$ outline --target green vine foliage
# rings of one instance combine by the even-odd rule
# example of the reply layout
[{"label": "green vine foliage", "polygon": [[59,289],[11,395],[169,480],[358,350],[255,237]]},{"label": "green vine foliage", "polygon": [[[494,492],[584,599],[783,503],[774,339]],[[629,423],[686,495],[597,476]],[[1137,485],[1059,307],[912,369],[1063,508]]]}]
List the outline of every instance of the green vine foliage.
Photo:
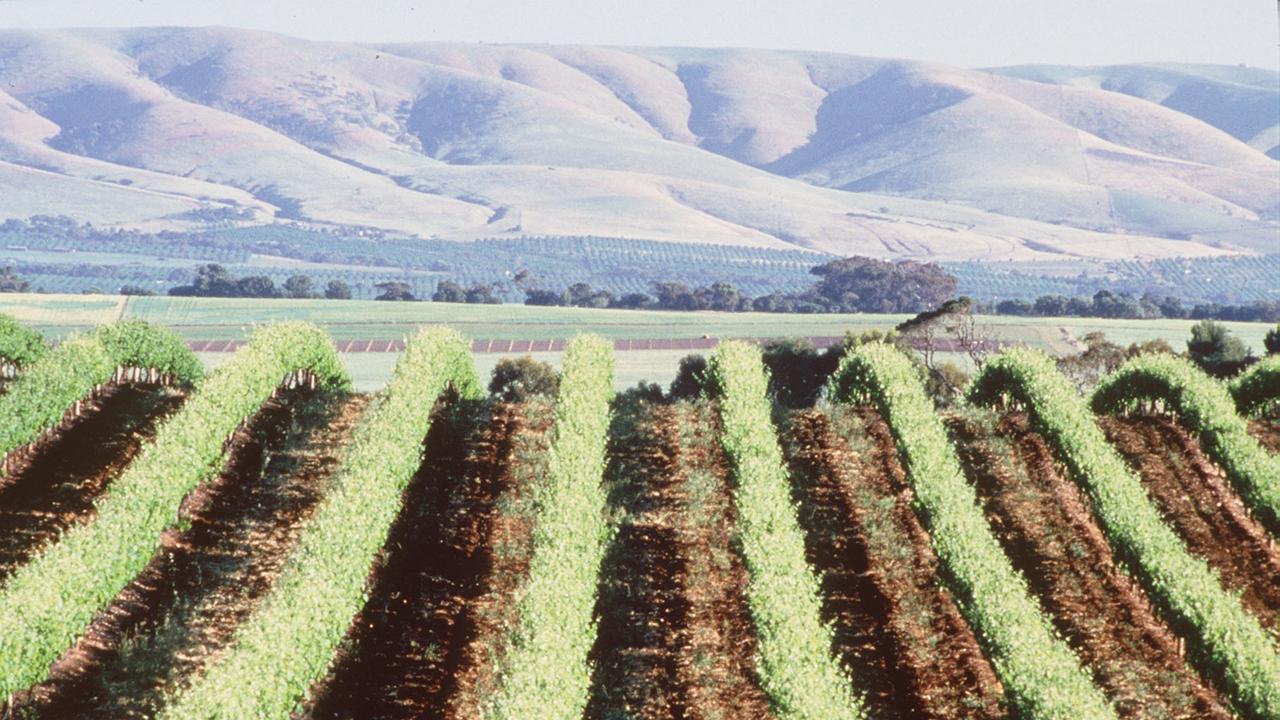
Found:
[{"label": "green vine foliage", "polygon": [[1191,555],[1162,518],[1139,479],[1107,440],[1080,394],[1043,353],[1013,348],[989,360],[968,391],[971,401],[978,404],[1010,402],[1025,406],[1032,422],[1093,501],[1095,513],[1119,556],[1165,613],[1175,631],[1189,637],[1193,660],[1207,674],[1218,679],[1231,700],[1246,717],[1280,719],[1280,663],[1275,642],[1255,617],[1244,609],[1238,597],[1224,590],[1220,580],[1204,561]]},{"label": "green vine foliage", "polygon": [[192,385],[202,377],[202,368],[197,358],[172,331],[132,320],[102,327],[90,334],[72,336],[28,366],[0,398],[0,456],[37,441],[43,434],[57,427],[76,402],[89,396],[97,388],[113,380],[125,369],[147,369],[181,385]]},{"label": "green vine foliage", "polygon": [[[1270,455],[1248,431],[1247,421],[1237,413],[1237,404],[1227,387],[1184,359],[1169,355],[1150,355],[1131,360],[1100,382],[1092,397],[1091,406],[1096,413],[1111,413],[1134,410],[1145,404],[1159,402],[1194,433],[1207,454],[1224,469],[1241,496],[1275,538],[1280,536],[1280,459]],[[1275,384],[1280,373],[1280,365],[1271,364],[1242,381],[1242,396],[1259,397],[1268,383]]]},{"label": "green vine foliage", "polygon": [[165,718],[287,718],[311,686],[326,673],[353,619],[367,600],[366,580],[402,506],[403,492],[422,463],[423,441],[432,424],[432,411],[441,395],[451,387],[464,399],[477,399],[482,391],[469,352],[470,344],[453,330],[435,327],[424,329],[408,341],[390,381],[363,418],[333,480],[334,485],[305,527],[280,577],[259,608],[238,631],[228,653],[177,695],[161,714]]},{"label": "green vine foliage", "polygon": [[1230,391],[1241,414],[1247,417],[1255,415],[1268,408],[1280,403],[1280,354],[1269,356],[1255,364],[1231,382]]},{"label": "green vine foliage", "polygon": [[511,647],[500,665],[498,693],[485,710],[486,717],[516,720],[535,718],[574,720],[582,717],[590,688],[591,668],[587,659],[597,632],[593,616],[599,572],[610,532],[605,518],[606,496],[602,483],[613,390],[613,343],[593,335],[582,335],[568,343],[555,409],[555,424],[547,481],[535,490],[536,517],[529,575],[517,604],[518,620]]},{"label": "green vine foliage", "polygon": [[[161,425],[155,436],[97,504],[94,520],[70,529],[10,577],[0,593],[0,699],[45,679],[51,663],[73,644],[95,616],[147,565],[159,546],[162,533],[176,522],[181,499],[225,465],[224,441],[264,403],[285,378],[308,379],[329,387],[346,387],[350,383],[328,337],[312,324],[288,323],[257,330],[248,344],[203,382],[181,409]],[[110,375],[117,365],[100,336],[92,335],[69,339],[48,359],[58,361],[74,359],[90,378]],[[77,370],[59,362],[50,365],[67,374]],[[19,382],[43,375],[35,368]]]},{"label": "green vine foliage", "polygon": [[861,696],[854,690],[845,671],[832,654],[832,630],[820,621],[821,603],[818,579],[806,561],[803,533],[791,497],[790,482],[771,415],[767,375],[758,346],[732,340],[721,344],[713,354],[707,371],[708,391],[718,400],[724,431],[721,441],[736,479],[735,495],[742,555],[749,574],[747,601],[759,638],[758,662],[762,684],[780,718],[814,720],[866,717]]},{"label": "green vine foliage", "polygon": [[8,314],[0,314],[0,364],[11,366],[14,370],[20,370],[41,359],[50,352],[44,336],[37,331],[21,323]]},{"label": "green vine foliage", "polygon": [[916,507],[931,535],[932,543],[963,612],[991,660],[1011,700],[1023,717],[1060,719],[1115,718],[1115,712],[1065,642],[1056,633],[1031,596],[1024,578],[1015,570],[993,534],[960,465],[944,427],[909,357],[888,344],[872,343],[853,349],[842,362],[826,392],[831,401],[874,406],[889,424],[915,496]]}]

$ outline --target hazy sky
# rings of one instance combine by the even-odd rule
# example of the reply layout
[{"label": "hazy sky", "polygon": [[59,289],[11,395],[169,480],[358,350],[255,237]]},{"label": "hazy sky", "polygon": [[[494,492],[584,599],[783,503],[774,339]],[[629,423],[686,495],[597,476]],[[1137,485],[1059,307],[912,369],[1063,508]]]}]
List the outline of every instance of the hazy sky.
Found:
[{"label": "hazy sky", "polygon": [[1276,0],[631,0],[366,0],[359,2],[324,0],[0,0],[0,27],[55,27],[159,25],[226,25],[270,30],[308,38],[345,40],[530,42],[634,45],[730,46],[821,50],[933,60],[967,66],[1037,63],[1099,64],[1154,60],[1280,67],[1280,26]]}]

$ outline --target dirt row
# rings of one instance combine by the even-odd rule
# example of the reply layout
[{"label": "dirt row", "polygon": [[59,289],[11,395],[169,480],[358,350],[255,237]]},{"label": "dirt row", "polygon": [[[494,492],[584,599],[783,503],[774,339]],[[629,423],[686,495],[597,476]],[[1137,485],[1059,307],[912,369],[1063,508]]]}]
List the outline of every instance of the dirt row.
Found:
[{"label": "dirt row", "polygon": [[83,637],[53,665],[50,679],[22,696],[14,708],[20,717],[153,718],[162,697],[226,646],[239,623],[248,616],[279,574],[302,524],[322,497],[341,448],[346,444],[366,401],[362,398],[290,391],[269,402],[232,438],[226,470],[184,500],[178,527],[164,533],[160,549],[147,566],[92,623]]},{"label": "dirt row", "polygon": [[1249,431],[1269,452],[1280,454],[1280,419],[1258,419],[1249,421]]},{"label": "dirt row", "polygon": [[1242,604],[1274,633],[1280,633],[1280,553],[1261,524],[1252,517],[1222,470],[1205,455],[1194,438],[1180,425],[1168,416],[1104,417],[1100,422],[1109,440],[1139,473],[1155,504],[1192,553],[1206,560],[1219,574],[1226,589],[1241,593]]},{"label": "dirt row", "polygon": [[440,410],[425,443],[424,463],[406,491],[405,508],[392,527],[387,545],[372,571],[370,599],[353,623],[353,628],[328,677],[313,692],[314,700],[300,715],[309,718],[365,718],[474,717],[492,682],[494,653],[512,616],[514,586],[526,573],[530,554],[531,514],[526,507],[531,487],[542,471],[550,414],[545,407],[463,405]]},{"label": "dirt row", "polygon": [[611,435],[609,468],[606,473],[611,505],[617,515],[617,532],[603,564],[598,603],[599,633],[592,655],[594,673],[587,718],[766,718],[772,716],[754,668],[755,638],[745,600],[747,573],[732,545],[735,515],[725,459],[719,445],[719,425],[711,406],[640,406],[618,412]]},{"label": "dirt row", "polygon": [[887,426],[874,412],[839,409],[832,415],[814,410],[794,414],[785,438],[808,542],[810,561],[823,578],[824,617],[834,628],[838,654],[867,693],[870,716],[884,718],[998,718],[1007,715],[1001,685],[945,586],[928,535],[911,507],[913,497]]},{"label": "dirt row", "polygon": [[93,512],[93,503],[107,488],[110,482],[130,463],[145,441],[153,435],[160,422],[181,404],[183,396],[179,391],[159,386],[133,385],[114,385],[106,387],[99,396],[85,404],[82,414],[59,428],[24,457],[0,483],[0,581],[68,528],[89,518]]},{"label": "dirt row", "polygon": [[1162,621],[1141,589],[1115,564],[1112,547],[1097,524],[1088,498],[1061,470],[1044,438],[1031,430],[1025,414],[996,417],[980,412],[976,417],[953,417],[948,423],[968,478],[978,492],[979,500],[1005,553],[1027,580],[1036,599],[1123,717],[1231,718],[1223,698],[1189,666],[1183,656],[1181,642]]}]

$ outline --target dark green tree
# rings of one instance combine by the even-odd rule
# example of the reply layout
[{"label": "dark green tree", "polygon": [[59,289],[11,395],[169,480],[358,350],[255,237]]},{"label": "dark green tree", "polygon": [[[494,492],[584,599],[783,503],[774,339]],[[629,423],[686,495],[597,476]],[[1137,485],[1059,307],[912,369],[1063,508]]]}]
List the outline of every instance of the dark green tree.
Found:
[{"label": "dark green tree", "polygon": [[403,282],[393,281],[380,283],[374,286],[382,292],[374,299],[384,301],[413,301],[417,299],[413,294],[408,284]]},{"label": "dark green tree", "polygon": [[442,280],[437,286],[432,296],[432,302],[439,302],[463,303],[467,302],[467,292],[457,283],[450,280]]},{"label": "dark green tree", "polygon": [[811,273],[822,278],[812,289],[812,294],[833,309],[854,312],[921,312],[938,306],[956,294],[957,280],[937,264],[912,261],[888,262],[866,257],[850,257],[832,261],[812,269]]},{"label": "dark green tree", "polygon": [[699,354],[690,354],[682,358],[679,362],[677,373],[669,388],[668,395],[673,399],[692,399],[698,397],[702,392],[706,379],[707,362],[705,357]]},{"label": "dark green tree", "polygon": [[494,294],[494,285],[476,283],[466,290],[464,294],[464,302],[472,304],[501,304],[501,299]]},{"label": "dark green tree", "polygon": [[1280,354],[1280,325],[1277,325],[1275,329],[1270,330],[1266,335],[1264,339],[1264,345],[1266,349],[1266,354],[1271,355]]},{"label": "dark green tree", "polygon": [[1224,378],[1235,375],[1254,360],[1249,350],[1239,338],[1232,335],[1227,327],[1212,320],[1203,320],[1192,327],[1190,337],[1187,342],[1187,352],[1190,359],[1211,375]]},{"label": "dark green tree", "polygon": [[313,281],[310,277],[303,275],[293,275],[286,279],[284,286],[284,292],[287,297],[302,299],[315,297],[315,293]]},{"label": "dark green tree", "polygon": [[222,265],[212,263],[200,266],[197,270],[196,276],[190,286],[192,295],[210,297],[232,297],[236,295],[238,290],[236,281]]},{"label": "dark green tree", "polygon": [[235,295],[239,297],[258,298],[272,298],[279,297],[279,293],[272,280],[268,276],[257,275],[242,277],[235,282]]},{"label": "dark green tree", "polygon": [[526,402],[536,396],[554,397],[558,391],[560,378],[559,374],[550,364],[536,360],[528,355],[517,358],[502,358],[495,365],[488,388],[491,395],[496,399],[503,402],[521,403]]},{"label": "dark green tree", "polygon": [[352,295],[351,288],[346,282],[336,279],[330,281],[326,286],[324,293],[324,297],[328,299],[351,299]]}]

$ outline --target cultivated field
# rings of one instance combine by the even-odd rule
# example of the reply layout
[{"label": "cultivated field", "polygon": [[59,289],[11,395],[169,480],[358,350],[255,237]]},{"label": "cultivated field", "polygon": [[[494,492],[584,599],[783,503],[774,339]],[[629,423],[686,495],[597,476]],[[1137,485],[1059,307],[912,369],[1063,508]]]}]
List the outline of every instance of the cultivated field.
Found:
[{"label": "cultivated field", "polygon": [[1227,386],[1181,360],[1159,356],[1134,359],[1085,398],[1036,349],[1012,348],[989,360],[958,407],[938,412],[908,358],[890,345],[870,344],[848,351],[816,406],[776,406],[758,348],[744,341],[719,344],[695,400],[615,392],[614,344],[596,335],[576,335],[562,354],[559,392],[511,404],[486,395],[467,339],[449,327],[411,330],[381,391],[359,394],[323,329],[297,321],[262,326],[209,373],[175,333],[130,319],[66,339],[52,350],[20,324],[0,327],[0,351],[17,372],[0,393],[0,715],[42,718],[1137,718],[1280,718],[1280,422],[1267,415],[1280,395],[1280,360],[1270,359]]},{"label": "cultivated field", "polygon": [[[337,341],[402,341],[420,325],[448,325],[470,338],[521,341],[565,340],[579,333],[592,333],[611,340],[658,340],[796,337],[841,337],[847,332],[890,329],[910,316],[870,314],[790,314],[639,311],[496,305],[308,300],[275,300],[15,294],[0,294],[0,313],[8,314],[54,338],[130,317],[169,328],[186,341],[245,340],[256,325],[295,320],[315,323]],[[1124,345],[1160,338],[1181,349],[1194,320],[1115,320],[1092,318],[1027,318],[981,315],[978,321],[990,326],[994,338],[1009,344],[1027,345],[1057,356],[1081,350],[1075,342],[1091,331],[1103,331],[1111,341]],[[689,349],[621,350],[615,360],[615,384],[620,391],[642,380],[667,384],[674,377],[678,361]],[[395,364],[395,353],[338,353],[360,391],[373,391],[385,385]],[[1225,322],[1230,331],[1261,353],[1263,336],[1272,326],[1266,324]],[[520,351],[476,354],[477,368],[486,375],[501,356],[525,354]],[[208,369],[227,359],[230,354],[198,352]],[[534,352],[535,358],[559,365],[562,352]]]}]

